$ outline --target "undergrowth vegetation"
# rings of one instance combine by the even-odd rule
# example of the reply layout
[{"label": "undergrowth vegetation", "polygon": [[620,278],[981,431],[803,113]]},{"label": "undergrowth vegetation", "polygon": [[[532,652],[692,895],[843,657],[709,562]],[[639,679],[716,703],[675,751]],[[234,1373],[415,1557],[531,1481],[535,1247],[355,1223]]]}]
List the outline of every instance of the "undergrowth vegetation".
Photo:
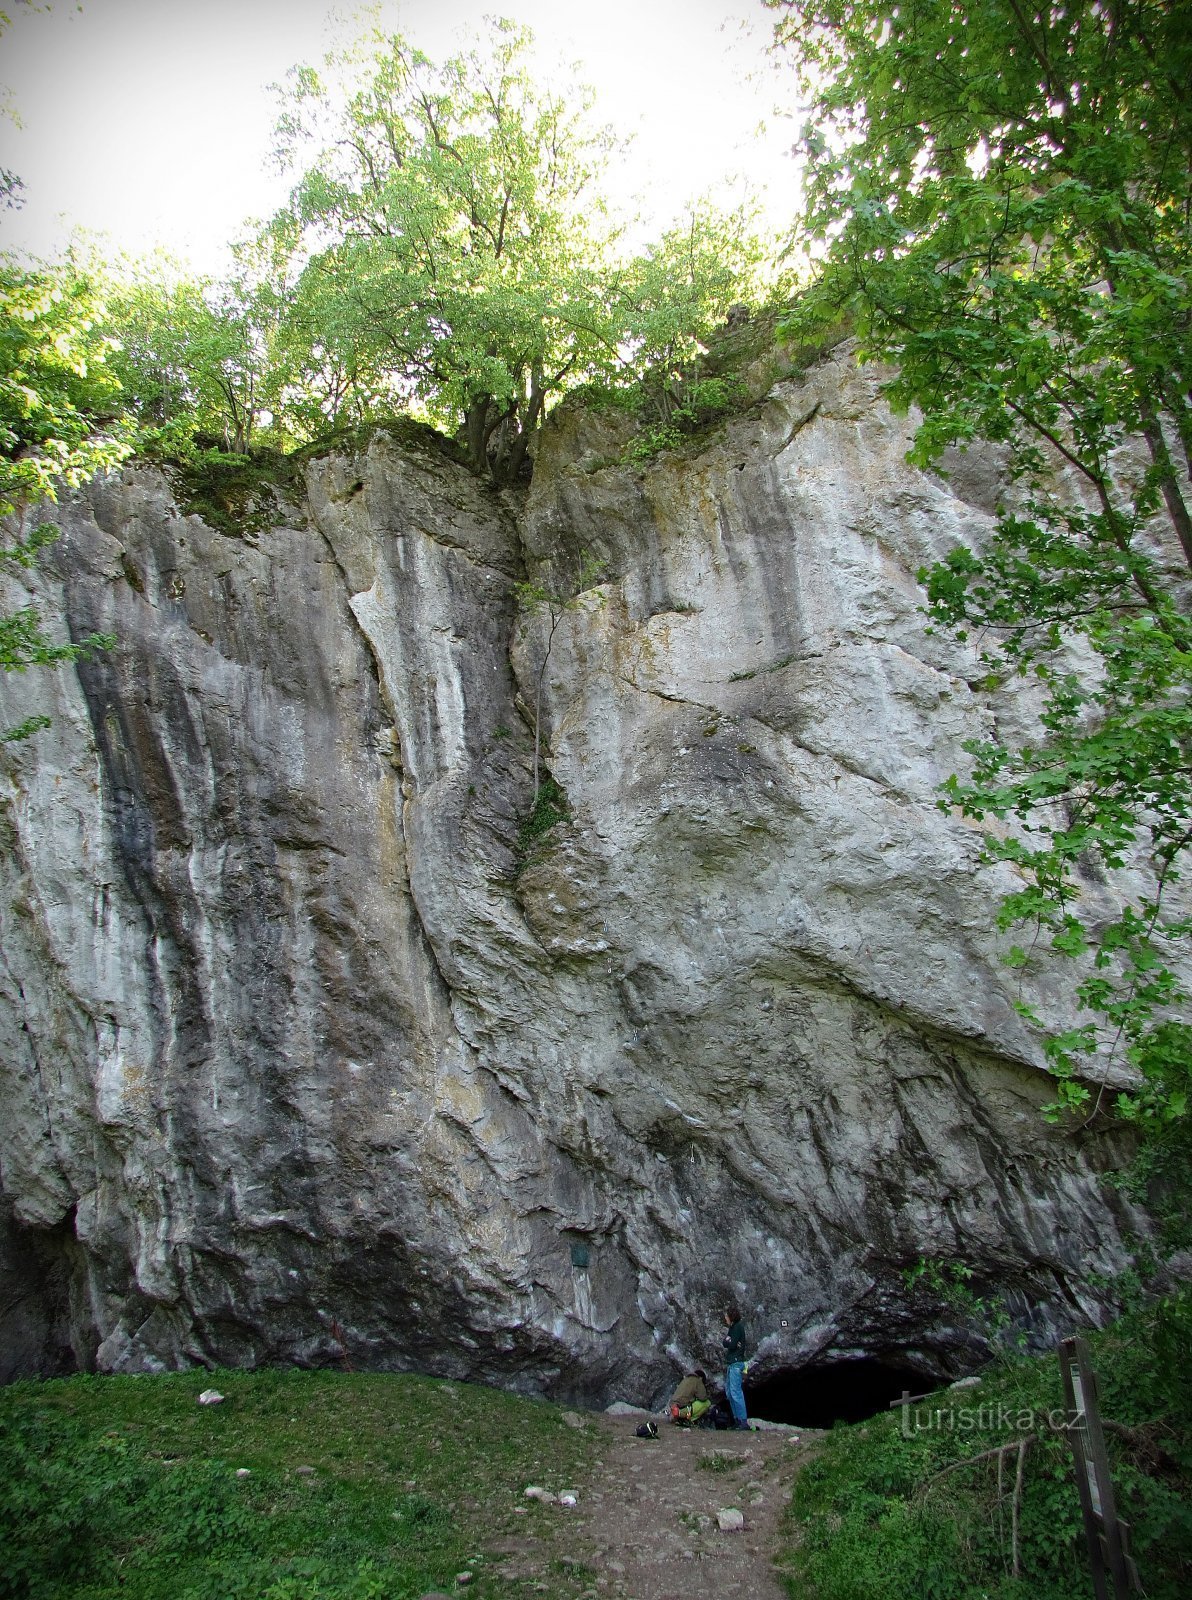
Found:
[{"label": "undergrowth vegetation", "polygon": [[[1064,1403],[1057,1357],[1009,1358],[988,1370],[978,1387],[942,1392],[863,1424],[834,1430],[797,1482],[788,1524],[791,1594],[809,1600],[1087,1600],[1092,1589],[1070,1447],[1063,1429]],[[1124,1318],[1091,1341],[1120,1516],[1132,1524],[1132,1544],[1149,1600],[1180,1600],[1192,1590],[1192,1380],[1186,1358],[1192,1343],[1192,1293],[1187,1292]],[[1021,1493],[1015,1496],[1018,1444],[1027,1439]]]},{"label": "undergrowth vegetation", "polygon": [[564,791],[554,778],[547,775],[540,785],[529,814],[519,827],[515,856],[518,872],[528,864],[541,840],[559,823],[568,819],[570,814]]},{"label": "undergrowth vegetation", "polygon": [[[510,1530],[550,1538],[551,1509],[527,1504],[520,1491],[530,1481],[556,1488],[575,1482],[592,1445],[584,1433],[562,1423],[557,1408],[478,1387],[407,1376],[269,1371],[96,1378],[16,1384],[0,1392],[0,1592],[4,1600],[161,1600],[412,1600],[430,1590],[454,1589],[457,1572],[474,1573],[467,1593],[488,1598],[515,1592],[490,1570],[487,1546]],[[219,1406],[199,1406],[196,1396],[210,1382],[226,1397]]]},{"label": "undergrowth vegetation", "polygon": [[287,457],[273,450],[255,450],[250,454],[232,453],[216,446],[188,450],[166,464],[182,514],[199,516],[208,526],[234,538],[262,532],[275,525],[280,515],[276,494],[295,480],[295,469]]},{"label": "undergrowth vegetation", "polygon": [[662,419],[649,422],[633,435],[625,449],[624,460],[630,464],[650,459],[664,451],[678,448],[689,438],[700,437],[741,407],[749,399],[744,384],[736,377],[708,377],[691,380],[669,396]]}]

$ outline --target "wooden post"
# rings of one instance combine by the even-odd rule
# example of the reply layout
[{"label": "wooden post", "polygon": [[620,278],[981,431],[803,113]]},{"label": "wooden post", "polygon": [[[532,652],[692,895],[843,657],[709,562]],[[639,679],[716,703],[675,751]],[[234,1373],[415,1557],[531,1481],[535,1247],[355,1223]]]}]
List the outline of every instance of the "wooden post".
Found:
[{"label": "wooden post", "polygon": [[1129,1550],[1129,1525],[1118,1518],[1100,1416],[1097,1385],[1085,1339],[1074,1337],[1061,1342],[1060,1364],[1068,1416],[1067,1431],[1073,1453],[1075,1470],[1089,1552],[1096,1600],[1125,1600],[1142,1589],[1138,1572]]}]

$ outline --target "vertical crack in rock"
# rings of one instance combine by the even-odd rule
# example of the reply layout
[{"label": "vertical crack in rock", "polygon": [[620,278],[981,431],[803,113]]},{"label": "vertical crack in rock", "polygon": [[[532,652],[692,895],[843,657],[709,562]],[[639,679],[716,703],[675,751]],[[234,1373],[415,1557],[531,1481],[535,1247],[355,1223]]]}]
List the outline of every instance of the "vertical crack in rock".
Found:
[{"label": "vertical crack in rock", "polygon": [[[373,638],[362,622],[355,603],[359,596],[352,592],[350,580],[334,543],[316,516],[313,521],[340,577],[346,611],[350,615],[371,670],[379,698],[386,707],[396,732],[401,728],[397,708],[386,684]],[[410,901],[429,962],[440,986],[444,1002],[449,1005],[452,991],[450,982],[439,961],[434,943],[425,924],[415,886],[412,880],[409,885]],[[412,845],[406,825],[406,807],[401,807],[403,832],[407,853]],[[404,745],[399,756],[401,772],[407,767]]]}]

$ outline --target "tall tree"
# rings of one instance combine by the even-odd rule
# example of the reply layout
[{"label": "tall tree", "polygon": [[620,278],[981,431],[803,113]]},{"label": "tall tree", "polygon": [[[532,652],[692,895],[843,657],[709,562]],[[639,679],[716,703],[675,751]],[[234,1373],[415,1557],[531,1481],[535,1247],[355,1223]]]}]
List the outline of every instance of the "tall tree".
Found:
[{"label": "tall tree", "polygon": [[618,276],[613,298],[619,353],[625,376],[640,382],[660,423],[669,422],[674,409],[684,403],[697,357],[716,328],[722,325],[735,305],[760,298],[768,251],[760,233],[756,209],[748,201],[731,210],[720,208],[706,198],[689,206],[683,216],[655,243],[646,247]]},{"label": "tall tree", "polygon": [[125,407],[138,426],[141,443],[181,453],[195,436],[221,440],[225,450],[243,454],[249,451],[276,384],[272,334],[277,322],[277,310],[263,303],[255,282],[244,272],[223,285],[189,275],[166,256],[124,265],[105,275],[103,329],[113,343],[106,366],[121,387]]},{"label": "tall tree", "polygon": [[[971,747],[972,773],[949,780],[946,799],[974,818],[1016,819],[1014,830],[986,842],[990,857],[1014,862],[1025,884],[1003,907],[1003,924],[1034,923],[1053,949],[1091,960],[1079,992],[1089,1021],[1046,1043],[1064,1105],[1101,1103],[1091,1059],[1123,1048],[1145,1077],[1144,1089],[1119,1101],[1127,1113],[1172,1119],[1185,1112],[1192,1050],[1186,995],[1170,961],[1192,928],[1168,903],[1192,842],[1192,633],[1186,607],[1192,540],[1186,469],[1192,468],[1192,10],[1187,0],[1079,0],[1045,8],[1016,0],[766,0],[779,14],[777,37],[797,57],[811,111],[803,143],[809,177],[806,234],[823,259],[819,277],[792,320],[802,329],[851,311],[865,355],[897,363],[886,392],[895,404],[922,412],[912,459],[926,466],[948,445],[985,437],[1004,446],[1011,480],[992,540],[979,551],[960,547],[923,577],[935,619],[959,630],[981,629],[994,665],[1036,677],[1047,697],[1036,739],[1012,749],[997,735]],[[1093,861],[1112,871],[1141,856],[1152,866],[1152,886],[1107,924],[1096,921],[1081,885]]]},{"label": "tall tree", "polygon": [[329,70],[352,71],[356,84],[342,108],[320,74],[309,67],[295,70],[279,124],[280,158],[302,169],[287,206],[270,228],[300,265],[300,315],[339,365],[386,374],[394,399],[418,399],[441,425],[460,429],[472,469],[506,483],[518,475],[550,394],[613,355],[602,268],[607,240],[596,180],[611,140],[588,124],[585,97],[536,89],[527,71],[528,33],[501,21],[483,46],[436,66],[399,36],[373,35],[363,56],[331,58]]}]

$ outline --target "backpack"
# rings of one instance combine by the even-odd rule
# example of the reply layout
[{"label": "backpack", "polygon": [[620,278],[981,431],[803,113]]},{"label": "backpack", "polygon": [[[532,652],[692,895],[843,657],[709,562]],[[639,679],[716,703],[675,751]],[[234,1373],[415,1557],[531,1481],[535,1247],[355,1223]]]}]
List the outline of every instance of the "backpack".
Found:
[{"label": "backpack", "polygon": [[701,1429],[714,1429],[720,1431],[730,1429],[734,1423],[731,1412],[722,1402],[710,1406],[702,1417],[694,1424]]}]

